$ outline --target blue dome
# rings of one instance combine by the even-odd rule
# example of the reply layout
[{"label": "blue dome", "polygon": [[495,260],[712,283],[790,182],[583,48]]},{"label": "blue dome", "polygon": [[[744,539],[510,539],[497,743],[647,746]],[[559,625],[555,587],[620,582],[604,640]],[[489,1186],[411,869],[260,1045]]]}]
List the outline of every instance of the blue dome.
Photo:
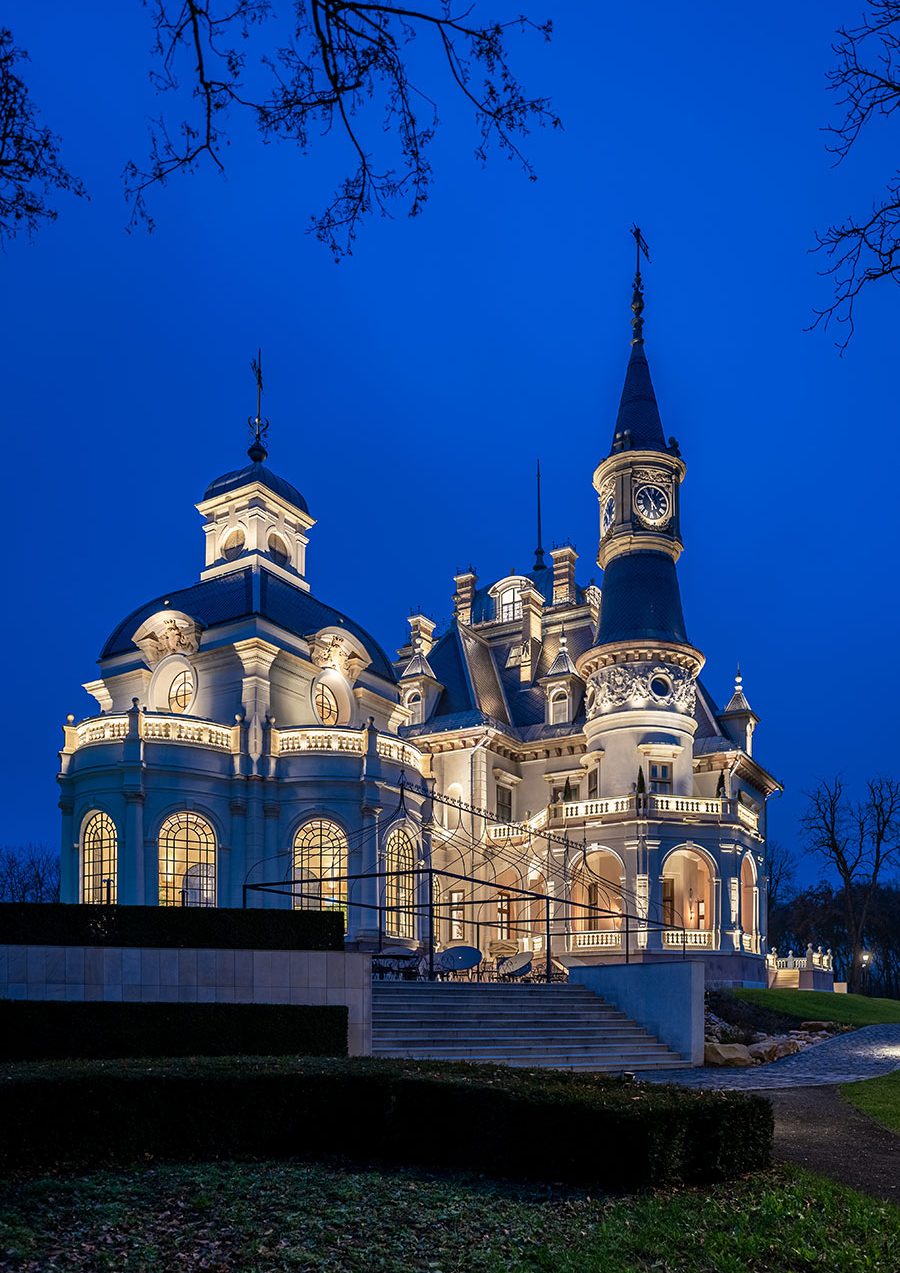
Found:
[{"label": "blue dome", "polygon": [[253,482],[259,482],[279,496],[304,512],[309,513],[306,501],[295,487],[285,480],[277,476],[260,462],[256,461],[239,470],[232,471],[217,478],[206,488],[205,500],[237,489]]}]

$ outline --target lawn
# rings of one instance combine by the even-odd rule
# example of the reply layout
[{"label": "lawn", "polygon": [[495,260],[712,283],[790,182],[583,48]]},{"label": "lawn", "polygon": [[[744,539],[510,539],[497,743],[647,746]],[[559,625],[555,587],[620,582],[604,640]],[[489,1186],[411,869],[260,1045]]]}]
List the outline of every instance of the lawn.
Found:
[{"label": "lawn", "polygon": [[832,1273],[900,1269],[900,1211],[796,1169],[783,1168],[704,1190],[690,1189],[623,1198],[591,1197],[582,1190],[556,1188],[532,1189],[470,1175],[274,1162],[179,1166],[145,1165],[126,1171],[6,1180],[0,1210],[0,1269],[25,1273],[218,1271],[249,1273],[314,1270],[318,1273],[438,1273],[686,1273],[799,1273],[826,1268]]},{"label": "lawn", "polygon": [[878,1122],[896,1132],[900,1132],[900,1070],[893,1073],[858,1083],[842,1085],[840,1089],[842,1097]]},{"label": "lawn", "polygon": [[831,1021],[858,1026],[892,1023],[900,1023],[900,1001],[891,999],[876,999],[860,995],[784,989],[745,989],[732,992],[738,999],[803,1020]]}]

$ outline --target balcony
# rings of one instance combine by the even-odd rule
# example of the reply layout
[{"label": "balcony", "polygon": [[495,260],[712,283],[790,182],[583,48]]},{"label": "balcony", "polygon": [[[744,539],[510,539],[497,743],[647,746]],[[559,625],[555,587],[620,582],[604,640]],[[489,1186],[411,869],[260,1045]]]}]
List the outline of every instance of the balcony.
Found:
[{"label": "balcony", "polygon": [[598,824],[608,821],[634,820],[638,818],[658,820],[674,819],[683,822],[738,822],[754,833],[758,833],[759,815],[736,800],[668,795],[648,793],[551,804],[549,808],[549,823],[551,827],[564,827],[573,823]]},{"label": "balcony", "polygon": [[[272,730],[272,751],[274,755],[287,755],[308,752],[352,753],[362,755],[366,752],[365,732],[361,730],[344,729],[303,728],[290,730]],[[417,773],[421,771],[422,753],[415,746],[387,735],[377,734],[376,749],[378,756]]]}]

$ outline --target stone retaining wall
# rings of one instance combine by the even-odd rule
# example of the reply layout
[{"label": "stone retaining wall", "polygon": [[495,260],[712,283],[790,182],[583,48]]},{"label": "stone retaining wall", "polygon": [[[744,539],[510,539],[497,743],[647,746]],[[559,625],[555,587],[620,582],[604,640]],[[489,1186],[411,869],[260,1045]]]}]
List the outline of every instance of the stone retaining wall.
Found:
[{"label": "stone retaining wall", "polygon": [[348,1048],[350,1055],[371,1054],[371,955],[357,952],[194,949],[75,946],[0,945],[0,998],[78,1001],[267,1003],[317,1005],[332,1003],[349,1007]]}]

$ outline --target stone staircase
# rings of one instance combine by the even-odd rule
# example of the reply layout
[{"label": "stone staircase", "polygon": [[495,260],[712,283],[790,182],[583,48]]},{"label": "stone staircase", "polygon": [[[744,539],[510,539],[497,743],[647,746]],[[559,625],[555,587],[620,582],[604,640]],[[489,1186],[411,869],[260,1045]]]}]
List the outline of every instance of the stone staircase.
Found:
[{"label": "stone staircase", "polygon": [[800,974],[798,969],[778,969],[775,973],[770,989],[799,989],[799,978]]},{"label": "stone staircase", "polygon": [[583,1071],[614,1072],[683,1067],[691,1064],[585,987],[572,984],[511,984],[448,982],[383,982],[373,982],[372,1021],[373,1055],[387,1057],[431,1058],[505,1064],[517,1067],[539,1066]]}]

